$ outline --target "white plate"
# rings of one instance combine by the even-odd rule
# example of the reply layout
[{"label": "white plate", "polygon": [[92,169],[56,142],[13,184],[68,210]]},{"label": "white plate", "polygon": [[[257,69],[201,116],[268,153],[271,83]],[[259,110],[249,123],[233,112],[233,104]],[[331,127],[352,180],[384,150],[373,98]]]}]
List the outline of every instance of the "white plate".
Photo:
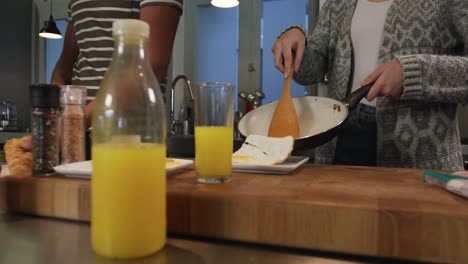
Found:
[{"label": "white plate", "polygon": [[1,165],[2,168],[0,173],[0,177],[7,176],[9,175],[9,170],[7,165]]},{"label": "white plate", "polygon": [[290,156],[287,160],[280,164],[272,165],[262,165],[243,163],[233,163],[233,171],[238,172],[254,173],[273,174],[288,174],[302,165],[308,161],[310,157],[300,156]]},{"label": "white plate", "polygon": [[[91,160],[87,160],[89,161],[85,161],[60,165],[54,167],[54,170],[58,173],[62,174],[67,177],[78,178],[90,179],[92,172],[92,165]],[[193,164],[193,160],[180,159],[168,158],[174,162],[166,163],[166,171],[167,175],[173,174],[180,171]]]}]

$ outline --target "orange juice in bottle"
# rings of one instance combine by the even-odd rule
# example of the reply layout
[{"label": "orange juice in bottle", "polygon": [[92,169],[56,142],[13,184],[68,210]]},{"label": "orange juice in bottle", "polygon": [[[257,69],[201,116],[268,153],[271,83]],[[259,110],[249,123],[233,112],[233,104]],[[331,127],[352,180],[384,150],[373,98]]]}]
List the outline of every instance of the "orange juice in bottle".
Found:
[{"label": "orange juice in bottle", "polygon": [[92,206],[91,227],[92,247],[98,255],[113,258],[135,258],[153,254],[164,246],[166,239],[166,174],[165,170],[166,150],[166,129],[165,110],[159,85],[155,77],[147,56],[146,49],[149,33],[149,25],[139,20],[124,19],[114,22],[113,33],[115,46],[113,59],[105,76],[95,101],[93,112],[92,155],[93,170],[91,202]]},{"label": "orange juice in bottle", "polygon": [[164,145],[156,144],[98,144],[93,147],[92,206],[93,210],[92,223],[97,228],[93,228],[92,233],[93,246],[100,255],[113,257],[115,253],[127,256],[135,256],[146,255],[162,248],[166,240],[166,180],[165,163],[166,149]]}]

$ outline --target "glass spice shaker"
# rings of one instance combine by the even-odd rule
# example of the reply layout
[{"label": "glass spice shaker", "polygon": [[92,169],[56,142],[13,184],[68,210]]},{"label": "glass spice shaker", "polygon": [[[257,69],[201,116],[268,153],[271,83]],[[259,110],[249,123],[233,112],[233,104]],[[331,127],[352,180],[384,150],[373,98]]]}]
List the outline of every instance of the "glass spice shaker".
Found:
[{"label": "glass spice shaker", "polygon": [[62,130],[61,131],[61,163],[64,164],[76,162],[85,160],[85,136],[86,132],[85,123],[85,108],[87,92],[85,86],[68,85],[66,86],[61,86],[60,102],[62,110],[61,115]]},{"label": "glass spice shaker", "polygon": [[30,88],[32,110],[31,121],[31,127],[33,148],[32,151],[33,156],[32,165],[33,175],[38,176],[45,176],[54,174],[54,166],[58,165],[59,161],[58,141],[57,130],[57,123],[60,113],[59,103],[60,87],[55,85],[43,84],[32,84]]}]

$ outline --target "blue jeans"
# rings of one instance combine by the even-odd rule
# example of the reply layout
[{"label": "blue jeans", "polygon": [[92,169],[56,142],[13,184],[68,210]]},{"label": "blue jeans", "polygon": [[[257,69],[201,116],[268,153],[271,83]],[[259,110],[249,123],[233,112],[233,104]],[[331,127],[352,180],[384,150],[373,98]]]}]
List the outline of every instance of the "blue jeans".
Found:
[{"label": "blue jeans", "polygon": [[376,166],[376,146],[377,136],[376,113],[375,107],[369,106],[364,104],[360,104],[353,110],[351,110],[346,122],[338,133],[337,136],[337,142],[334,161],[334,164],[349,165]]}]

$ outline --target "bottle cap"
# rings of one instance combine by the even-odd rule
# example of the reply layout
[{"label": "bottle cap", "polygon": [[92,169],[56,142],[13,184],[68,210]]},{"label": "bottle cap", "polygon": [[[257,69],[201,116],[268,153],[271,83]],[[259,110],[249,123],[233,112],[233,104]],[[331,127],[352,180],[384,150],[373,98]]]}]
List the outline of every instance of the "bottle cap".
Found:
[{"label": "bottle cap", "polygon": [[143,21],[136,19],[119,19],[114,21],[113,26],[113,35],[131,35],[140,36],[146,38],[150,37],[149,36],[149,24]]},{"label": "bottle cap", "polygon": [[59,108],[60,87],[56,85],[44,84],[30,84],[31,103],[32,107],[49,108]]},{"label": "bottle cap", "polygon": [[66,105],[82,105],[82,106],[86,105],[87,94],[87,90],[85,86],[71,85],[63,85],[65,86],[61,86],[60,97],[60,103],[62,107]]}]

